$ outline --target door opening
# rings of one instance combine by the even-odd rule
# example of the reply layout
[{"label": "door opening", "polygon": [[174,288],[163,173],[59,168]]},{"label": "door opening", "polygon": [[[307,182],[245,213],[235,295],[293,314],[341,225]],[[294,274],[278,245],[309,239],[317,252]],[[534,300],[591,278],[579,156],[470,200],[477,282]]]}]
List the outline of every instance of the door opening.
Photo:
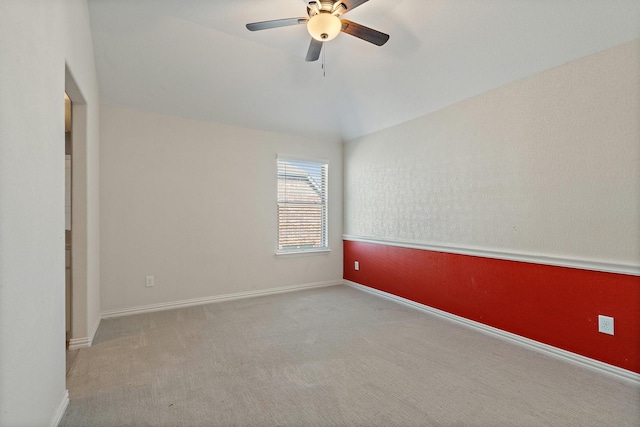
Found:
[{"label": "door opening", "polygon": [[65,314],[66,336],[66,345],[68,349],[69,342],[72,336],[71,325],[72,308],[71,307],[72,298],[71,294],[72,290],[72,272],[71,268],[72,258],[72,239],[71,235],[72,231],[71,225],[72,201],[72,169],[71,165],[72,159],[72,141],[71,137],[72,125],[72,118],[71,114],[72,110],[72,105],[71,100],[65,91],[64,97],[65,105]]}]

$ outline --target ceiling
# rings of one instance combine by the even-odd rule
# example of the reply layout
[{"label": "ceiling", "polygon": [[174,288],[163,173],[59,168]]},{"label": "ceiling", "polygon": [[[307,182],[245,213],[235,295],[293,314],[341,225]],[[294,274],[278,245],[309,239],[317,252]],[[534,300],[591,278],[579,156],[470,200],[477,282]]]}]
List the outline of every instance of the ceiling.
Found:
[{"label": "ceiling", "polygon": [[275,19],[307,16],[304,0],[88,0],[101,99],[102,103],[250,128],[294,134],[325,141],[346,141],[408,120],[541,71],[640,37],[640,1],[634,0],[371,0],[347,14],[345,18],[390,34],[390,41],[380,48],[344,33],[325,45],[326,76],[319,62],[306,63],[305,58],[310,39],[304,25],[251,32],[245,28],[245,23]]}]

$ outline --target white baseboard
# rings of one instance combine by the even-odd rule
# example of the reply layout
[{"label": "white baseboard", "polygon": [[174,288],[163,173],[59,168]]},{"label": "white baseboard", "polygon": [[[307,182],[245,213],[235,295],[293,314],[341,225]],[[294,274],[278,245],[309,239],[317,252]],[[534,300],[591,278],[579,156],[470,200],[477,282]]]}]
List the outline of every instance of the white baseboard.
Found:
[{"label": "white baseboard", "polygon": [[362,285],[344,279],[345,284],[356,289],[396,302],[474,329],[478,331],[551,356],[616,378],[640,385],[640,374],[555,347],[505,331],[440,310],[382,291]]},{"label": "white baseboard", "polygon": [[60,423],[62,419],[69,404],[69,394],[67,389],[63,394],[62,399],[58,407],[52,417],[50,425],[52,427],[57,427]]},{"label": "white baseboard", "polygon": [[91,337],[82,337],[80,338],[73,338],[69,340],[69,343],[68,350],[76,350],[82,348],[86,348],[90,347],[91,343]]},{"label": "white baseboard", "polygon": [[70,339],[68,349],[71,350],[76,350],[82,348],[86,348],[91,347],[94,338],[100,323],[102,317],[98,317],[88,337],[74,338]]},{"label": "white baseboard", "polygon": [[342,280],[335,280],[282,287],[220,295],[193,299],[148,305],[116,310],[105,311],[101,313],[101,319],[125,316],[152,312],[186,307],[233,300],[247,298],[278,294],[308,289],[340,285],[344,284]]}]

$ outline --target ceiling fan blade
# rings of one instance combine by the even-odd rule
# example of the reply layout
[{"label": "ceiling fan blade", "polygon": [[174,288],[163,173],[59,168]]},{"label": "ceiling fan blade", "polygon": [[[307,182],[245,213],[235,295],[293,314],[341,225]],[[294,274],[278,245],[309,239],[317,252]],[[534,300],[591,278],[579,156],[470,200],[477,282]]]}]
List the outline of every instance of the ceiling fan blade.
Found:
[{"label": "ceiling fan blade", "polygon": [[389,35],[353,22],[348,20],[341,20],[342,24],[342,29],[341,31],[369,42],[378,46],[384,45],[389,39]]},{"label": "ceiling fan blade", "polygon": [[289,26],[307,23],[308,18],[288,18],[286,19],[282,19],[266,21],[252,23],[246,24],[246,28],[251,31],[255,31],[268,29]]},{"label": "ceiling fan blade", "polygon": [[323,46],[323,42],[316,40],[312,38],[311,41],[307,54],[306,59],[307,62],[312,62],[318,60]]},{"label": "ceiling fan blade", "polygon": [[342,0],[342,3],[346,6],[347,10],[348,11],[344,13],[346,13],[367,2],[369,0]]}]

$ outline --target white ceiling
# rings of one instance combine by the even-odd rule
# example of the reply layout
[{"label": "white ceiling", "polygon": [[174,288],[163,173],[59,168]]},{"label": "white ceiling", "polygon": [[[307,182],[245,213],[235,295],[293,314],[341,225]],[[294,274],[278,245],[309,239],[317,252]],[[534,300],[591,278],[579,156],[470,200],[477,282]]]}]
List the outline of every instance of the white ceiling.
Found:
[{"label": "white ceiling", "polygon": [[344,17],[391,35],[389,42],[381,48],[345,34],[326,44],[326,77],[319,62],[308,63],[304,60],[310,39],[304,25],[253,32],[246,30],[245,23],[275,19],[307,16],[304,0],[88,0],[102,103],[240,126],[302,135],[325,140],[346,141],[408,120],[541,71],[640,37],[640,0],[370,0]]}]

